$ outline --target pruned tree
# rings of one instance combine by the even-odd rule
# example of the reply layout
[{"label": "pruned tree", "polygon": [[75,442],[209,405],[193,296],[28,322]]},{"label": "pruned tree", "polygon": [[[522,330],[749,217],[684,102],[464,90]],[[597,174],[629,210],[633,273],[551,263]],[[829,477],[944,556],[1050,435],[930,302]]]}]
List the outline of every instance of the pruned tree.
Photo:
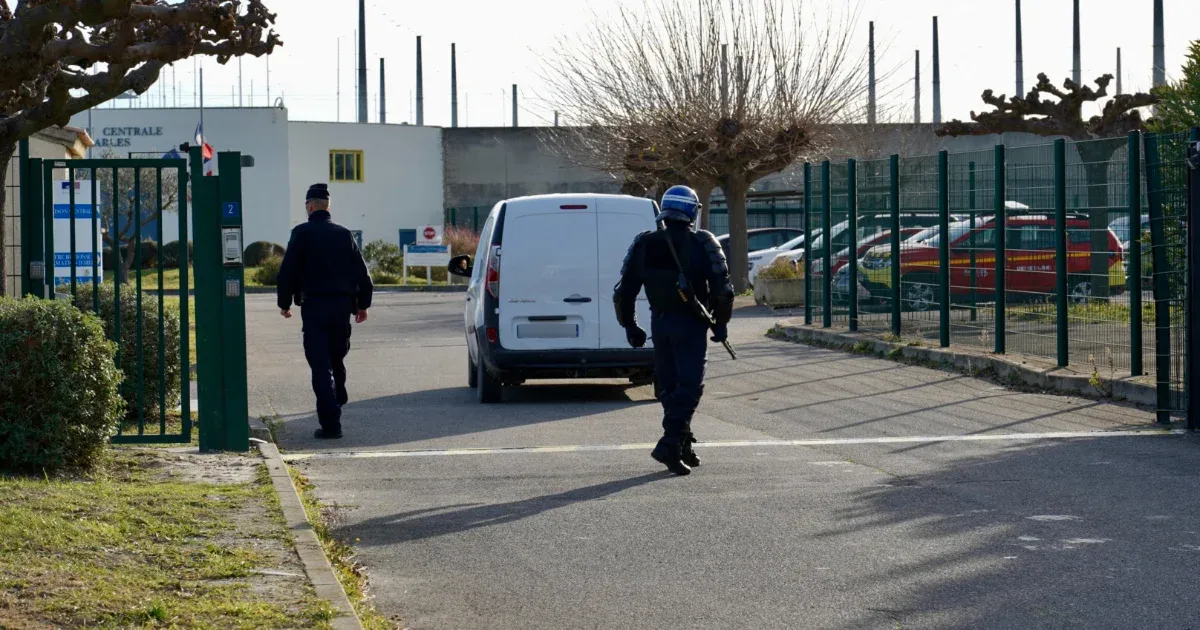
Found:
[{"label": "pruned tree", "polygon": [[[47,0],[24,0],[11,10],[7,0],[0,0],[0,165],[8,165],[20,140],[52,125],[66,125],[74,115],[128,92],[141,94],[150,89],[165,66],[194,55],[211,55],[223,64],[235,56],[268,54],[282,42],[272,29],[275,17],[260,0]],[[0,295],[5,291],[6,254],[4,226],[0,221]],[[5,168],[0,168],[0,215],[5,208]]]},{"label": "pruned tree", "polygon": [[[165,214],[178,212],[179,184],[177,171],[173,169],[134,168],[120,168],[115,170],[117,176],[114,183],[111,169],[95,170],[98,199],[94,200],[99,216],[104,246],[120,253],[120,267],[114,266],[114,271],[122,282],[127,280],[135,259],[136,247],[140,247],[138,225],[142,225],[141,240],[151,237],[150,227],[166,219]],[[93,174],[92,169],[78,169],[76,173],[77,179],[89,181]],[[120,154],[108,149],[100,156],[105,159],[118,159]],[[158,196],[161,175],[161,204]]]},{"label": "pruned tree", "polygon": [[[1085,169],[1092,253],[1089,274],[1093,296],[1109,297],[1109,171],[1111,160],[1125,144],[1123,136],[1131,131],[1142,131],[1147,127],[1139,109],[1158,103],[1158,96],[1143,93],[1115,95],[1105,104],[1101,114],[1085,119],[1082,112],[1084,105],[1108,97],[1108,86],[1114,77],[1108,73],[1096,79],[1097,89],[1065,79],[1062,90],[1050,82],[1045,73],[1038,75],[1038,82],[1027,95],[1006,99],[1005,95],[996,96],[990,89],[983,92],[982,100],[994,110],[971,114],[972,124],[954,119],[937,130],[940,136],[981,135],[1021,132],[1050,137],[1064,137],[1072,140]],[[1046,100],[1043,95],[1053,96]]]},{"label": "pruned tree", "polygon": [[547,135],[552,148],[572,161],[624,178],[632,189],[651,190],[684,182],[697,189],[706,205],[713,188],[720,187],[728,203],[732,281],[739,292],[748,286],[746,195],[753,183],[820,151],[823,135],[815,132],[819,127],[848,119],[865,86],[865,66],[853,49],[850,37],[858,11],[831,12],[813,20],[801,0],[652,0],[640,11],[622,9],[615,19],[599,19],[586,37],[565,39],[544,65],[556,109],[568,112],[576,128]]}]

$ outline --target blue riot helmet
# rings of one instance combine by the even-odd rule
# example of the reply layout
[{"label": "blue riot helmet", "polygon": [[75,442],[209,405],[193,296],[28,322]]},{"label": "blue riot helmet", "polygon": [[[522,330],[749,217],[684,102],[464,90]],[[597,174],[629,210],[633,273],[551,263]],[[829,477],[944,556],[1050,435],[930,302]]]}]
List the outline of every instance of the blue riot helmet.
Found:
[{"label": "blue riot helmet", "polygon": [[695,191],[687,186],[677,185],[668,189],[662,198],[660,206],[661,211],[655,221],[660,222],[669,220],[695,223],[700,206],[699,198]]}]

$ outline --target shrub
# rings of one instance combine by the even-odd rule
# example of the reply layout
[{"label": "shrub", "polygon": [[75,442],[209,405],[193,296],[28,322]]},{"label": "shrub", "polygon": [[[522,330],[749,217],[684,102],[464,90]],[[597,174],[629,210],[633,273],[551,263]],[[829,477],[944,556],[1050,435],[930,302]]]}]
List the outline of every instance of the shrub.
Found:
[{"label": "shrub", "polygon": [[478,248],[480,235],[476,232],[470,229],[461,227],[449,227],[445,229],[443,242],[451,246],[451,254],[455,256],[460,255],[474,255]]},{"label": "shrub", "polygon": [[[181,246],[180,241],[176,240],[163,245],[160,252],[165,267],[174,269],[179,268],[181,260]],[[187,259],[190,263],[194,258],[194,250],[193,243],[189,241],[187,244]]]},{"label": "shrub", "polygon": [[402,273],[403,265],[402,251],[398,245],[382,240],[376,240],[365,245],[363,249],[363,257],[373,272],[377,271],[398,276]]},{"label": "shrub", "polygon": [[[149,292],[142,292],[141,297],[142,334],[141,338],[142,386],[142,416],[147,419],[157,420],[159,416],[159,298]],[[121,396],[125,399],[128,420],[136,421],[138,413],[138,372],[137,295],[133,287],[122,287],[120,304],[121,332],[119,343],[119,367],[125,376],[121,386]],[[179,404],[181,395],[180,322],[178,303],[169,300],[164,306],[163,332],[166,409],[171,411]],[[113,339],[116,311],[113,283],[102,284],[99,293],[99,315],[106,337]],[[79,291],[74,304],[80,309],[91,312],[93,306],[92,291]]]},{"label": "shrub", "polygon": [[16,299],[0,297],[0,468],[25,471],[46,471],[67,467],[90,467],[99,458],[122,415],[124,403],[119,393],[120,374],[114,363],[115,346],[106,340],[101,323],[93,316],[82,312],[64,301],[50,301],[36,298]]},{"label": "shrub", "polygon": [[397,285],[401,283],[401,279],[400,275],[384,271],[377,271],[372,272],[372,279],[375,285]]},{"label": "shrub", "polygon": [[[157,264],[159,252],[158,244],[154,241],[150,240],[144,240],[140,242],[141,264],[141,269],[150,269],[157,268]],[[135,259],[132,263],[136,265],[138,261]],[[131,251],[137,252],[137,249]]]},{"label": "shrub", "polygon": [[280,269],[283,261],[282,256],[271,256],[261,263],[254,272],[253,279],[259,284],[263,286],[276,286]]},{"label": "shrub", "polygon": [[770,265],[762,270],[758,275],[758,279],[776,280],[799,279],[801,276],[794,263],[786,258],[782,258],[775,261]]},{"label": "shrub", "polygon": [[243,262],[244,266],[256,267],[261,266],[267,259],[277,256],[282,258],[286,252],[285,248],[280,245],[274,243],[263,241],[259,241],[250,244],[244,251]]}]

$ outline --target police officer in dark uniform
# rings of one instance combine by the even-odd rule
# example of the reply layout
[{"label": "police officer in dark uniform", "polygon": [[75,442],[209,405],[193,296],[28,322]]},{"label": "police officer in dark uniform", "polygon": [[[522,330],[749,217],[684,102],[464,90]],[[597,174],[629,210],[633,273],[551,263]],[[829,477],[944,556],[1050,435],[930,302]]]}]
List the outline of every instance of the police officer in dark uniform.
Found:
[{"label": "police officer in dark uniform", "polygon": [[290,318],[293,301],[301,307],[305,356],[310,366],[320,428],[313,434],[319,439],[342,438],[341,409],[348,401],[345,360],[350,347],[350,319],[353,314],[356,323],[365,323],[373,294],[373,284],[363,257],[351,232],[331,220],[328,184],[313,184],[306,194],[307,223],[296,226],[293,230],[278,277],[278,304],[283,317]]},{"label": "police officer in dark uniform", "polygon": [[618,321],[625,328],[630,346],[643,348],[648,336],[636,321],[635,302],[643,286],[651,308],[651,335],[654,343],[656,378],[664,411],[664,435],[650,455],[675,474],[686,475],[701,464],[692,447],[695,440],[691,431],[691,421],[702,395],[710,324],[680,294],[691,296],[713,314],[712,341],[723,342],[727,339],[727,324],[731,318],[734,296],[724,252],[716,238],[707,231],[692,231],[700,205],[696,192],[685,186],[674,186],[666,192],[661,202],[658,231],[643,233],[636,237],[627,254],[614,297]]}]

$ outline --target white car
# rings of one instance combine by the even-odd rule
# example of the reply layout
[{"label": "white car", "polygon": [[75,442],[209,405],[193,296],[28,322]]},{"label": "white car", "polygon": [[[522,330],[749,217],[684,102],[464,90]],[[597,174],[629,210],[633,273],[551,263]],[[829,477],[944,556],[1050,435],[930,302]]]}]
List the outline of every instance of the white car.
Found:
[{"label": "white car", "polygon": [[[469,278],[464,317],[468,354],[468,384],[477,390],[480,403],[500,402],[503,387],[519,385],[530,379],[597,378],[627,378],[636,384],[653,383],[654,363],[652,344],[638,350],[630,347],[612,305],[612,292],[630,244],[639,233],[655,230],[656,204],[650,199],[613,195],[568,194],[525,197],[501,201],[491,211],[483,227],[476,256],[457,256],[448,265],[451,274]],[[644,291],[636,304],[638,320],[648,329],[651,316]]]}]

